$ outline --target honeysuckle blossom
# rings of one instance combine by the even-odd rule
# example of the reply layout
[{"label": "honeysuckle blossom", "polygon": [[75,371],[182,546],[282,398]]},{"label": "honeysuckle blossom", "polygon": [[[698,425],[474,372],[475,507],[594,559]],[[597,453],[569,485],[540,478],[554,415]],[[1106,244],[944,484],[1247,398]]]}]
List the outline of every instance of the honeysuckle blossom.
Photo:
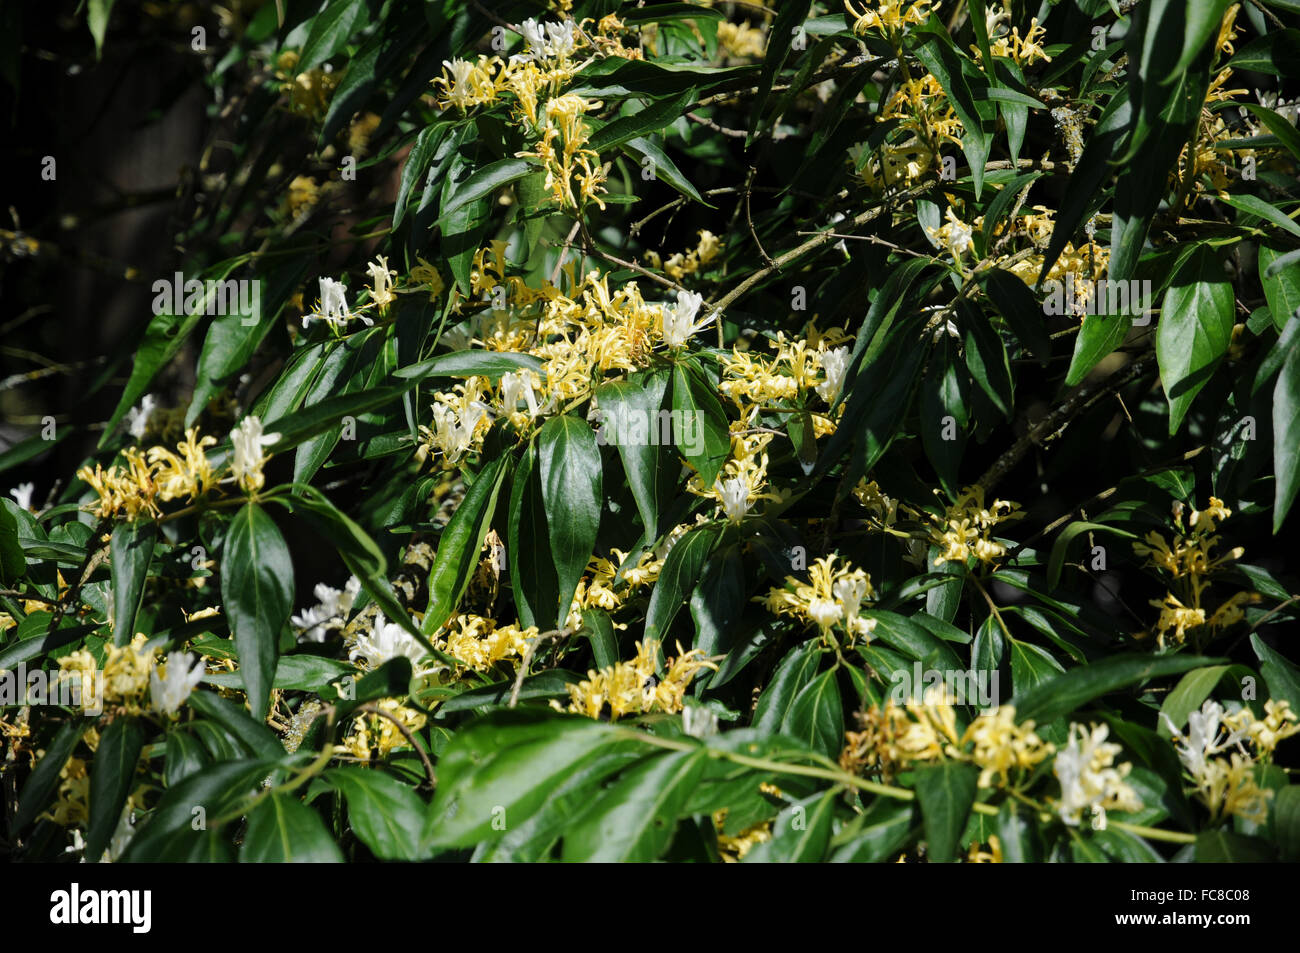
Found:
[{"label": "honeysuckle blossom", "polygon": [[147,432],[151,417],[157,405],[157,401],[153,394],[145,394],[142,398],[140,403],[129,410],[127,416],[127,429],[131,436],[138,440],[143,439]]},{"label": "honeysuckle blossom", "polygon": [[851,350],[847,345],[825,351],[821,356],[822,369],[826,380],[814,386],[816,391],[827,403],[833,403],[842,389],[847,372],[851,355]]},{"label": "honeysuckle blossom", "polygon": [[170,652],[164,664],[153,669],[150,674],[150,694],[153,706],[158,711],[164,714],[176,713],[205,674],[205,666],[202,659],[188,652]]},{"label": "honeysuckle blossom", "polygon": [[1099,818],[1102,824],[1108,809],[1130,812],[1139,810],[1142,805],[1136,793],[1124,780],[1133,767],[1127,761],[1116,767],[1113,761],[1122,749],[1120,745],[1105,742],[1109,729],[1105,724],[1088,727],[1080,724],[1071,724],[1068,745],[1057,753],[1054,762],[1054,772],[1060,783],[1062,795],[1056,809],[1063,822],[1070,826],[1078,826],[1085,814]]},{"label": "honeysuckle blossom", "polygon": [[685,291],[678,291],[676,305],[665,306],[662,311],[663,319],[663,329],[662,334],[664,342],[671,350],[682,347],[692,334],[711,323],[715,316],[708,314],[697,323],[695,319],[704,300],[702,295]]},{"label": "honeysuckle blossom", "polygon": [[341,626],[349,613],[360,590],[360,580],[352,575],[347,581],[343,590],[336,589],[324,583],[318,583],[313,590],[319,604],[306,609],[301,615],[292,616],[291,623],[302,631],[299,636],[299,642],[323,642],[328,632]]},{"label": "honeysuckle blossom", "polygon": [[530,18],[521,23],[520,30],[527,44],[527,51],[510,57],[512,62],[524,62],[546,60],[566,60],[576,49],[578,40],[575,23],[570,20],[559,22],[544,22],[539,24],[535,19]]},{"label": "honeysuckle blossom", "polygon": [[374,670],[396,657],[406,657],[414,664],[428,657],[428,650],[398,623],[386,621],[382,613],[377,613],[371,628],[356,635],[349,657],[352,661],[363,660],[367,669]]},{"label": "honeysuckle blossom", "polygon": [[264,485],[263,467],[268,458],[263,449],[279,440],[279,433],[264,434],[262,421],[256,416],[247,416],[230,434],[233,447],[231,472],[245,492],[255,492]]},{"label": "honeysuckle blossom", "polygon": [[35,487],[34,482],[25,482],[9,490],[9,495],[14,498],[19,508],[26,510],[32,510],[32,499]]},{"label": "honeysuckle blossom", "polygon": [[332,326],[338,328],[344,327],[352,317],[358,317],[368,326],[373,325],[373,320],[361,313],[353,314],[349,309],[346,298],[346,288],[341,282],[329,277],[319,277],[320,299],[317,311],[303,317],[303,326],[307,327],[312,320],[323,320]]}]

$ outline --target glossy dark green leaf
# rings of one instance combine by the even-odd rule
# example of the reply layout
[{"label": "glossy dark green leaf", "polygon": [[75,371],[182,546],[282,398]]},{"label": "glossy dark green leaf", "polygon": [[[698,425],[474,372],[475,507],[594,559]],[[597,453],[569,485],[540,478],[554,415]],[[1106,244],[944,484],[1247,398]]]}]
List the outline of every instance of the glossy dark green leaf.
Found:
[{"label": "glossy dark green leaf", "polygon": [[667,634],[673,620],[697,582],[712,549],[721,531],[718,526],[704,526],[689,531],[677,541],[669,552],[651,594],[646,612],[645,637],[649,639],[662,640]]},{"label": "glossy dark green leaf", "polygon": [[469,584],[490,525],[502,484],[509,471],[510,456],[502,456],[483,467],[441,535],[429,578],[429,605],[421,628],[426,635],[432,635],[452,616]]},{"label": "glossy dark green leaf", "polygon": [[800,799],[782,811],[774,822],[770,839],[755,846],[744,857],[744,863],[818,863],[825,860],[831,836],[836,804],[842,798],[838,792],[831,790]]},{"label": "glossy dark green leaf", "polygon": [[84,857],[89,862],[99,861],[118,824],[126,800],[136,783],[135,770],[145,738],[144,728],[138,718],[128,716],[114,719],[102,732],[91,768],[89,813]]},{"label": "glossy dark green leaf", "polygon": [[1206,248],[1190,258],[1176,276],[1163,301],[1156,333],[1156,350],[1163,385],[1170,407],[1169,434],[1176,433],[1193,400],[1207,382],[1227,351],[1234,321],[1234,301],[1232,289],[1214,255]]},{"label": "glossy dark green leaf", "polygon": [[583,718],[515,710],[496,712],[458,731],[438,761],[439,784],[424,827],[423,843],[432,846],[471,846],[483,840],[498,838],[500,832],[524,821],[547,802],[553,788],[617,738],[620,732],[611,725]]},{"label": "glossy dark green leaf", "polygon": [[114,624],[113,639],[116,646],[124,646],[130,642],[135,633],[135,620],[140,606],[157,536],[157,524],[148,519],[118,523],[114,528],[110,542],[111,573],[114,607]]},{"label": "glossy dark green leaf", "polygon": [[673,370],[671,401],[674,414],[674,440],[678,449],[699,475],[701,482],[706,486],[713,486],[730,452],[730,434],[725,414],[716,394],[716,390],[696,361],[693,359],[676,365]]},{"label": "glossy dark green leaf", "polygon": [[708,758],[707,750],[700,750],[654,754],[624,772],[616,783],[600,793],[600,800],[564,835],[563,856],[564,861],[600,862],[649,862],[659,858],[670,842],[680,813],[703,773]]},{"label": "glossy dark green leaf", "polygon": [[428,809],[414,789],[381,771],[346,765],[327,771],[324,780],[341,792],[346,800],[349,824],[360,840],[380,859],[411,861],[421,859],[420,835]]},{"label": "glossy dark green leaf", "polygon": [[224,608],[234,637],[245,687],[251,709],[259,719],[266,710],[275,669],[279,635],[292,610],[294,597],[294,566],[287,546],[276,525],[260,506],[251,502],[238,509],[230,522],[223,550],[221,569],[221,588]]},{"label": "glossy dark green leaf", "polygon": [[843,705],[835,670],[829,670],[819,675],[801,689],[792,701],[780,729],[780,733],[795,739],[812,750],[833,758],[837,756],[843,742],[844,732]]},{"label": "glossy dark green leaf", "polygon": [[556,517],[548,520],[548,531],[558,579],[559,599],[554,625],[557,629],[563,625],[576,589],[592,557],[601,518],[602,496],[602,461],[594,432],[586,422],[570,415],[562,415],[548,420],[538,435],[538,458],[543,500],[547,513]]},{"label": "glossy dark green leaf", "polygon": [[343,856],[320,817],[313,809],[303,804],[295,795],[272,792],[250,811],[239,856],[240,862],[271,863],[342,863]]},{"label": "glossy dark green leaf", "polygon": [[929,859],[933,862],[950,862],[954,860],[975,798],[978,771],[974,766],[953,761],[918,767],[916,771],[915,790],[923,819]]},{"label": "glossy dark green leaf", "polygon": [[[1273,513],[1273,533],[1279,531],[1300,490],[1300,347],[1294,347],[1283,364],[1273,391],[1273,408],[1272,412],[1275,485]],[[1300,323],[1300,318],[1293,318],[1293,322]]]},{"label": "glossy dark green leaf", "polygon": [[12,816],[9,827],[11,837],[22,832],[47,806],[50,799],[58,787],[62,770],[82,736],[86,726],[82,719],[74,717],[63,724],[48,745],[19,792],[16,811]]},{"label": "glossy dark green leaf", "polygon": [[1142,684],[1152,679],[1178,674],[1207,665],[1217,664],[1222,660],[1187,654],[1155,657],[1135,654],[1117,654],[1074,668],[1026,691],[1017,684],[1015,699],[1017,717],[1044,723],[1069,714],[1092,700],[1130,686]]},{"label": "glossy dark green leaf", "polygon": [[313,19],[311,28],[303,45],[300,59],[296,68],[301,73],[318,66],[341,50],[351,36],[367,24],[370,15],[365,0],[334,0]]}]

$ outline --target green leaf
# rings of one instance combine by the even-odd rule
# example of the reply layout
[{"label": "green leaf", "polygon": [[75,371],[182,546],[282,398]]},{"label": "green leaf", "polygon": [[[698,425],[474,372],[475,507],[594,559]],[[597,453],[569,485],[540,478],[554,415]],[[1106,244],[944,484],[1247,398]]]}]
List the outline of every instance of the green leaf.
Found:
[{"label": "green leaf", "polygon": [[839,792],[831,790],[806,797],[783,809],[774,822],[770,839],[755,846],[744,857],[744,863],[817,863],[824,860],[830,843],[836,802],[841,798]]},{"label": "green leaf", "polygon": [[171,731],[167,733],[164,780],[168,788],[173,787],[211,762],[211,757],[197,738],[183,731]]},{"label": "green leaf", "polygon": [[563,627],[578,585],[592,557],[601,518],[602,497],[602,463],[595,435],[586,421],[567,414],[550,419],[542,428],[538,436],[538,450],[543,501],[548,515],[548,531],[558,579],[559,595],[555,627]]},{"label": "green leaf", "polygon": [[1041,858],[1041,850],[1038,841],[1036,825],[1027,812],[1008,798],[1000,807],[996,822],[997,834],[1003,850],[1003,859],[1005,863],[1027,863],[1038,862]]},{"label": "green leaf", "polygon": [[1105,524],[1085,521],[1074,521],[1061,530],[1054,543],[1049,557],[1047,577],[1049,586],[1054,590],[1058,585],[1071,542],[1080,535],[1086,532],[1108,532],[1130,539],[1138,539],[1137,535],[1122,529]]},{"label": "green leaf", "polygon": [[1286,253],[1271,245],[1260,243],[1258,255],[1258,271],[1274,326],[1280,331],[1284,331],[1293,318],[1300,316],[1300,263],[1280,264]]},{"label": "green leaf", "polygon": [[294,595],[294,567],[288,548],[273,520],[255,503],[250,502],[238,510],[229,525],[221,563],[221,587],[224,609],[233,634],[251,710],[258,719],[266,712],[275,668],[279,635],[292,610]]},{"label": "green leaf", "polygon": [[248,815],[248,822],[239,856],[240,862],[273,863],[343,863],[343,856],[318,814],[291,794],[273,792],[259,802]]},{"label": "green leaf", "polygon": [[1276,859],[1272,847],[1261,838],[1244,836],[1221,830],[1203,831],[1197,836],[1194,855],[1196,863],[1249,863],[1272,862]]},{"label": "green leaf", "polygon": [[805,686],[812,681],[821,660],[822,653],[817,643],[815,641],[795,646],[780,663],[759,698],[754,710],[753,727],[762,734],[775,734],[784,722],[795,699]]},{"label": "green leaf", "polygon": [[1022,693],[1027,693],[1050,681],[1064,670],[1051,654],[1039,646],[1009,638],[1010,662],[1013,692],[1018,696]]},{"label": "green leaf", "polygon": [[549,626],[552,612],[559,604],[559,587],[549,541],[548,520],[542,494],[537,445],[535,439],[527,447],[514,474],[511,489],[507,530],[507,546],[512,590],[521,624],[526,627],[537,625]]},{"label": "green leaf", "polygon": [[59,785],[61,772],[86,729],[86,723],[80,718],[74,717],[62,725],[29,775],[18,796],[17,809],[13,815],[9,826],[10,838],[20,833],[46,808],[49,800]]},{"label": "green leaf", "polygon": [[96,59],[100,59],[102,55],[102,49],[108,23],[115,0],[89,0],[87,11],[87,23],[95,45]]},{"label": "green leaf", "polygon": [[273,731],[264,724],[250,716],[244,708],[211,692],[195,690],[189,697],[187,702],[190,708],[219,726],[250,754],[266,760],[272,760],[282,757],[285,752],[283,746]]},{"label": "green leaf", "polygon": [[974,766],[956,762],[941,762],[937,764],[918,767],[916,771],[915,789],[924,823],[929,859],[933,862],[950,862],[954,860],[975,798],[978,771]]},{"label": "green leaf", "polygon": [[1233,326],[1234,300],[1231,283],[1224,279],[1222,269],[1208,247],[1203,247],[1189,259],[1175,277],[1163,301],[1156,333],[1156,351],[1162,382],[1170,408],[1169,432],[1171,436],[1176,433],[1194,398],[1205,385],[1227,351]]},{"label": "green leaf", "polygon": [[531,173],[534,168],[524,159],[509,158],[496,161],[481,167],[454,188],[449,197],[444,199],[440,212],[441,220],[449,222],[452,215],[461,209],[490,195],[498,189]]},{"label": "green leaf", "polygon": [[484,376],[494,383],[498,382],[503,374],[517,372],[525,369],[541,373],[543,364],[540,359],[531,354],[475,350],[446,353],[425,361],[396,370],[394,377],[421,382],[431,378]]},{"label": "green leaf", "polygon": [[[661,370],[635,373],[628,380],[612,382],[601,387],[596,395],[602,419],[598,434],[598,442],[615,444],[647,535],[657,537],[660,508],[671,504],[671,496],[680,468],[670,448],[650,436],[662,437],[659,422],[669,376]],[[630,426],[633,420],[644,422],[647,440],[623,440],[619,427]]]},{"label": "green leaf", "polygon": [[1173,81],[1190,67],[1193,61],[1205,46],[1211,35],[1218,36],[1218,30],[1224,14],[1234,0],[1203,0],[1188,5],[1181,55],[1173,70],[1159,82],[1166,85]]},{"label": "green leaf", "polygon": [[1262,218],[1280,227],[1294,235],[1300,236],[1300,225],[1269,203],[1251,194],[1243,194],[1235,196],[1225,194],[1220,196],[1220,200],[1245,213],[1250,217]]},{"label": "green leaf", "polygon": [[403,220],[416,182],[425,174],[447,131],[447,126],[440,123],[426,127],[420,132],[403,165],[393,212],[393,229],[397,228]]},{"label": "green leaf", "polygon": [[795,739],[809,748],[833,758],[837,756],[842,746],[844,734],[843,706],[835,670],[829,670],[819,675],[806,685],[792,701],[779,732]]},{"label": "green leaf", "polygon": [[324,780],[342,793],[347,803],[348,817],[351,828],[375,856],[383,860],[415,861],[422,858],[417,834],[423,826],[428,808],[414,790],[386,773],[354,766],[343,766],[325,772]]},{"label": "green leaf", "polygon": [[601,792],[599,801],[564,835],[563,858],[566,862],[651,862],[660,856],[671,841],[678,816],[701,778],[708,759],[707,750],[702,749],[650,755],[624,773],[615,784]]},{"label": "green leaf", "polygon": [[509,470],[510,457],[506,454],[483,467],[441,535],[429,578],[429,604],[421,629],[427,636],[435,633],[453,614],[470,582],[489,528],[503,481]]},{"label": "green leaf", "polygon": [[135,770],[144,741],[144,729],[138,717],[117,717],[104,729],[91,767],[89,813],[84,857],[87,862],[98,862],[109,843],[121,816],[123,807],[135,783]]},{"label": "green leaf", "polygon": [[1287,659],[1264,643],[1257,633],[1252,633],[1250,641],[1261,664],[1261,671],[1272,698],[1289,702],[1292,711],[1300,711],[1300,670]]},{"label": "green leaf", "polygon": [[26,571],[26,563],[23,548],[19,541],[17,520],[6,504],[0,504],[0,581],[10,586]]},{"label": "green leaf", "polygon": [[[1273,110],[1254,103],[1244,103],[1243,107],[1257,117],[1273,135],[1277,137],[1295,158],[1300,158],[1300,131],[1297,131],[1296,126]],[[1289,34],[1293,43],[1300,39],[1300,31],[1286,30],[1283,35]],[[1283,225],[1289,231],[1295,231],[1290,227]]]},{"label": "green leaf", "polygon": [[120,522],[114,528],[110,542],[111,574],[114,608],[113,642],[117,646],[126,646],[135,634],[135,619],[140,607],[157,536],[157,524],[150,520],[138,520],[133,522]]},{"label": "green leaf", "polygon": [[689,531],[673,545],[667,556],[651,594],[646,613],[645,638],[660,641],[665,638],[678,611],[699,579],[709,555],[721,532],[719,526],[707,525]]},{"label": "green leaf", "polygon": [[1074,668],[1022,693],[1017,684],[1015,701],[1018,718],[1044,723],[1069,714],[1090,701],[1116,691],[1154,679],[1176,674],[1209,665],[1219,664],[1222,660],[1193,655],[1170,655],[1155,657],[1147,655],[1117,654]]},{"label": "green leaf", "polygon": [[963,299],[959,304],[965,338],[965,356],[972,380],[981,388],[996,408],[1009,420],[1014,408],[1013,385],[1007,353],[1000,337],[981,310]]},{"label": "green leaf", "polygon": [[[212,764],[196,772],[165,793],[144,824],[131,839],[121,860],[127,862],[148,862],[162,860],[168,853],[194,846],[207,836],[215,834],[215,822],[224,814],[236,809],[258,790],[261,784],[275,769],[275,762],[260,760],[236,760]],[[200,833],[199,821],[210,830]]]},{"label": "green leaf", "polygon": [[618,737],[619,730],[608,724],[584,718],[521,710],[495,712],[461,729],[441,755],[438,766],[439,784],[421,838],[425,845],[442,847],[471,846],[481,841],[498,839],[499,833],[525,821],[548,801],[551,791]]},{"label": "green leaf", "polygon": [[701,482],[707,487],[712,487],[730,452],[730,434],[725,413],[716,396],[716,389],[707,378],[695,358],[673,366],[672,399],[674,440],[678,448],[687,461],[699,474]]},{"label": "green leaf", "polygon": [[1196,669],[1186,673],[1175,687],[1166,697],[1161,707],[1157,725],[1157,733],[1162,737],[1168,738],[1172,736],[1170,725],[1179,730],[1186,724],[1190,713],[1199,709],[1231,666],[1227,665],[1217,665]]},{"label": "green leaf", "polygon": [[340,51],[352,35],[368,24],[369,15],[366,0],[334,0],[313,19],[311,28],[303,47],[297,68],[298,72],[305,72],[322,63]]},{"label": "green leaf", "polygon": [[1271,821],[1281,860],[1285,862],[1300,862],[1300,785],[1289,785],[1276,792],[1272,804]]},{"label": "green leaf", "polygon": [[[653,140],[645,138],[635,138],[624,144],[623,151],[631,155],[642,167],[643,172],[650,168],[656,177],[661,179],[681,194],[703,205],[708,205],[696,188],[685,176],[669,155]],[[649,167],[644,163],[647,158],[651,161]]]},{"label": "green leaf", "polygon": [[336,441],[341,430],[341,421],[344,416],[356,417],[390,403],[399,403],[402,395],[418,382],[413,380],[401,385],[373,388],[326,398],[282,417],[265,425],[264,432],[278,435],[278,440],[268,448],[270,453],[277,454],[297,446],[326,431],[334,431],[333,437]]},{"label": "green leaf", "polygon": [[647,106],[636,108],[629,114],[609,122],[591,135],[586,147],[597,152],[604,152],[650,133],[659,131],[681,117],[696,97],[696,90],[691,87],[674,96],[653,102]]},{"label": "green leaf", "polygon": [[956,343],[945,333],[934,348],[921,387],[922,443],[945,491],[954,497],[958,489],[958,470],[967,438],[966,428],[969,422],[970,378],[964,364],[959,362]]},{"label": "green leaf", "polygon": [[1300,347],[1293,347],[1281,369],[1273,393],[1272,418],[1274,449],[1275,494],[1273,512],[1273,532],[1278,534],[1300,488],[1300,375]]},{"label": "green leaf", "polygon": [[860,817],[860,825],[857,829],[847,828],[843,836],[852,834],[832,855],[830,861],[838,863],[874,863],[886,860],[901,850],[913,838],[914,804],[882,797],[875,800]]},{"label": "green leaf", "polygon": [[1002,317],[1006,320],[1022,346],[1041,362],[1045,362],[1051,357],[1051,343],[1043,317],[1043,311],[1026,284],[1015,275],[999,269],[992,269],[986,273],[983,280],[986,293]]}]

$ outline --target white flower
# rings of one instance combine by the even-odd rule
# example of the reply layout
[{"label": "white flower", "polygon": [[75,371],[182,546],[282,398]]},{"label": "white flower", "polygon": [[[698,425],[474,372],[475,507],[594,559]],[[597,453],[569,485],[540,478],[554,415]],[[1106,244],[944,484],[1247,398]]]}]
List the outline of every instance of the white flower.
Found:
[{"label": "white flower", "polygon": [[[339,281],[326,277],[319,277],[320,297],[319,310],[303,317],[303,326],[307,327],[311,320],[323,320],[335,327],[343,327],[352,316],[346,300],[346,287]],[[373,321],[364,315],[359,315],[367,325],[373,325]]]},{"label": "white flower", "polygon": [[682,711],[682,718],[683,728],[686,734],[692,737],[701,738],[712,735],[717,733],[719,724],[717,714],[700,704],[687,704]]},{"label": "white flower", "polygon": [[20,508],[26,510],[32,510],[32,498],[35,487],[33,482],[27,482],[18,485],[8,491],[9,495],[13,497]]},{"label": "white flower", "polygon": [[1092,726],[1091,731],[1081,724],[1071,724],[1068,746],[1057,753],[1054,763],[1054,772],[1060,783],[1062,796],[1057,808],[1061,818],[1068,826],[1078,826],[1084,813],[1104,819],[1106,808],[1132,812],[1142,808],[1137,793],[1123,781],[1132,766],[1126,763],[1117,768],[1113,767],[1114,758],[1121,750],[1120,744],[1104,743],[1109,731],[1105,724]]},{"label": "white flower", "polygon": [[264,434],[262,421],[256,416],[250,416],[243,419],[240,423],[230,434],[233,447],[231,466],[232,474],[244,489],[251,492],[260,489],[264,482],[262,468],[268,458],[263,452],[263,448],[279,441],[279,433]]},{"label": "white flower", "polygon": [[833,403],[842,389],[848,367],[851,354],[850,347],[842,346],[825,352],[821,357],[822,366],[825,377],[824,381],[816,385],[815,390],[827,403]]},{"label": "white flower", "polygon": [[750,508],[749,496],[751,491],[748,483],[742,476],[716,480],[715,487],[722,507],[728,519],[734,522],[740,522],[748,512]]},{"label": "white flower", "polygon": [[691,335],[714,320],[711,314],[695,324],[695,318],[704,300],[700,294],[683,291],[678,291],[676,304],[662,308],[663,324],[663,340],[670,349],[680,348]]},{"label": "white flower", "polygon": [[500,382],[503,408],[507,414],[515,413],[521,399],[527,404],[529,418],[534,417],[538,414],[539,406],[532,382],[532,373],[525,369],[518,372],[509,372],[502,375]]},{"label": "white flower", "polygon": [[151,417],[157,405],[156,398],[151,394],[145,394],[139,405],[130,409],[127,416],[127,428],[132,437],[138,440],[143,439],[146,434]]},{"label": "white flower", "polygon": [[1240,746],[1240,742],[1247,736],[1247,732],[1243,730],[1229,732],[1223,727],[1224,709],[1216,700],[1206,699],[1200,711],[1192,711],[1188,717],[1187,735],[1180,734],[1167,714],[1161,714],[1173,737],[1175,749],[1185,769],[1200,784],[1207,778],[1210,768],[1208,759],[1233,746]]},{"label": "white flower", "polygon": [[358,635],[348,657],[352,660],[363,659],[367,668],[372,670],[397,657],[405,657],[415,663],[425,658],[428,653],[424,646],[399,624],[387,622],[382,613],[377,613],[371,631]]},{"label": "white flower", "polygon": [[837,601],[814,598],[808,604],[808,617],[821,628],[829,628],[839,621],[843,615],[843,608]]},{"label": "white flower", "polygon": [[530,18],[521,25],[520,30],[526,40],[528,52],[511,56],[511,61],[520,62],[549,59],[565,59],[575,51],[577,45],[576,24],[572,21],[538,23],[535,19]]},{"label": "white flower", "polygon": [[351,576],[345,585],[345,590],[339,590],[322,583],[317,584],[313,590],[319,604],[305,610],[301,615],[293,616],[291,620],[293,625],[302,631],[298,638],[300,642],[323,642],[328,631],[338,628],[343,624],[360,590],[360,582],[356,576]]},{"label": "white flower", "polygon": [[860,609],[869,584],[867,578],[846,576],[834,581],[832,588],[832,592],[843,608],[846,627],[850,632],[864,631],[869,632],[874,628],[874,620],[860,619]]},{"label": "white flower", "polygon": [[160,678],[156,667],[150,674],[151,697],[154,709],[164,714],[170,714],[176,712],[205,674],[205,668],[203,660],[188,652],[170,652],[166,660],[164,677]]}]

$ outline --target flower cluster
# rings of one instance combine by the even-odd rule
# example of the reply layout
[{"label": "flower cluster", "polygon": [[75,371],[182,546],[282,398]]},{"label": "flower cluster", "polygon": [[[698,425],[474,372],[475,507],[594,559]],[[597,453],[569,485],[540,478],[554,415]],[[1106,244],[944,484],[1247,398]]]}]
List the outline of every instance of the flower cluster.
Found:
[{"label": "flower cluster", "polygon": [[[1273,791],[1260,788],[1255,777],[1256,761],[1270,759],[1278,742],[1300,732],[1300,721],[1287,702],[1265,701],[1265,719],[1258,719],[1247,706],[1229,714],[1216,700],[1206,699],[1200,710],[1189,713],[1186,734],[1179,732],[1167,714],[1162,717],[1174,740],[1175,748],[1186,773],[1192,780],[1196,796],[1206,807],[1214,820],[1234,815],[1261,823],[1267,818],[1267,802]],[[1247,742],[1255,749],[1253,753],[1246,749]]]},{"label": "flower cluster", "polygon": [[838,556],[833,554],[816,560],[808,570],[808,581],[804,582],[794,577],[787,577],[784,587],[771,589],[763,601],[770,612],[780,616],[789,616],[817,626],[823,639],[827,639],[837,627],[846,638],[846,643],[851,644],[860,636],[866,639],[875,628],[875,620],[862,617],[861,612],[866,602],[873,598],[874,592],[868,574],[860,568],[853,568],[846,560],[838,569],[835,564]]},{"label": "flower cluster", "polygon": [[1021,518],[1018,505],[1010,501],[996,500],[986,509],[983,488],[977,485],[965,489],[941,517],[924,514],[930,523],[929,532],[932,543],[943,550],[934,561],[936,567],[950,561],[964,564],[972,555],[983,565],[992,565],[1007,554],[1005,545],[991,537],[991,531],[1001,523]]},{"label": "flower cluster", "polygon": [[1133,543],[1135,553],[1146,558],[1148,564],[1172,577],[1171,588],[1162,599],[1150,601],[1161,612],[1153,628],[1159,646],[1184,643],[1190,635],[1194,638],[1213,636],[1244,618],[1244,606],[1259,599],[1254,592],[1239,592],[1227,598],[1210,612],[1206,597],[1212,579],[1226,564],[1239,558],[1245,551],[1240,546],[1220,555],[1214,555],[1220,543],[1216,524],[1230,517],[1231,513],[1218,498],[1212,496],[1206,509],[1192,511],[1186,527],[1183,523],[1183,504],[1174,507],[1176,531],[1169,540],[1153,529],[1141,542]]},{"label": "flower cluster", "polygon": [[1133,768],[1128,761],[1115,766],[1114,760],[1121,750],[1120,745],[1106,742],[1109,726],[1070,724],[1068,745],[1058,752],[1053,764],[1054,773],[1060,784],[1061,796],[1056,809],[1063,822],[1070,826],[1078,826],[1085,814],[1097,819],[1098,825],[1103,824],[1106,810],[1133,812],[1141,809],[1142,804],[1133,788],[1124,780]]},{"label": "flower cluster", "polygon": [[[131,714],[141,714],[148,709],[167,716],[176,713],[205,673],[203,662],[190,653],[171,652],[161,664],[156,658],[156,650],[146,650],[147,636],[138,633],[127,646],[108,645],[101,673],[93,655],[85,648],[59,658],[60,680],[75,680],[81,687],[80,700],[83,708],[91,710],[104,706],[119,707]],[[103,675],[103,697],[99,697],[91,687],[97,685],[97,675]],[[144,701],[146,691],[149,696],[149,706]]]},{"label": "flower cluster", "polygon": [[569,686],[570,702],[567,710],[594,719],[600,718],[607,708],[611,721],[629,715],[657,712],[673,714],[681,711],[686,690],[697,673],[705,669],[716,669],[716,665],[704,658],[700,649],[693,649],[684,653],[678,648],[678,656],[666,661],[666,673],[661,677],[657,675],[658,643],[652,640],[637,642],[637,653],[634,659],[622,662],[598,671],[589,671],[587,679]]},{"label": "flower cluster", "polygon": [[909,698],[901,707],[891,699],[857,714],[860,730],[846,732],[846,744],[841,754],[841,766],[855,775],[873,771],[887,780],[917,764],[947,760],[966,761],[979,768],[978,787],[1016,788],[1032,774],[1033,770],[1053,753],[1054,747],[1037,736],[1033,720],[1017,722],[1015,706],[1005,705],[981,713],[960,733],[952,701],[938,688],[927,689],[922,700]]}]

